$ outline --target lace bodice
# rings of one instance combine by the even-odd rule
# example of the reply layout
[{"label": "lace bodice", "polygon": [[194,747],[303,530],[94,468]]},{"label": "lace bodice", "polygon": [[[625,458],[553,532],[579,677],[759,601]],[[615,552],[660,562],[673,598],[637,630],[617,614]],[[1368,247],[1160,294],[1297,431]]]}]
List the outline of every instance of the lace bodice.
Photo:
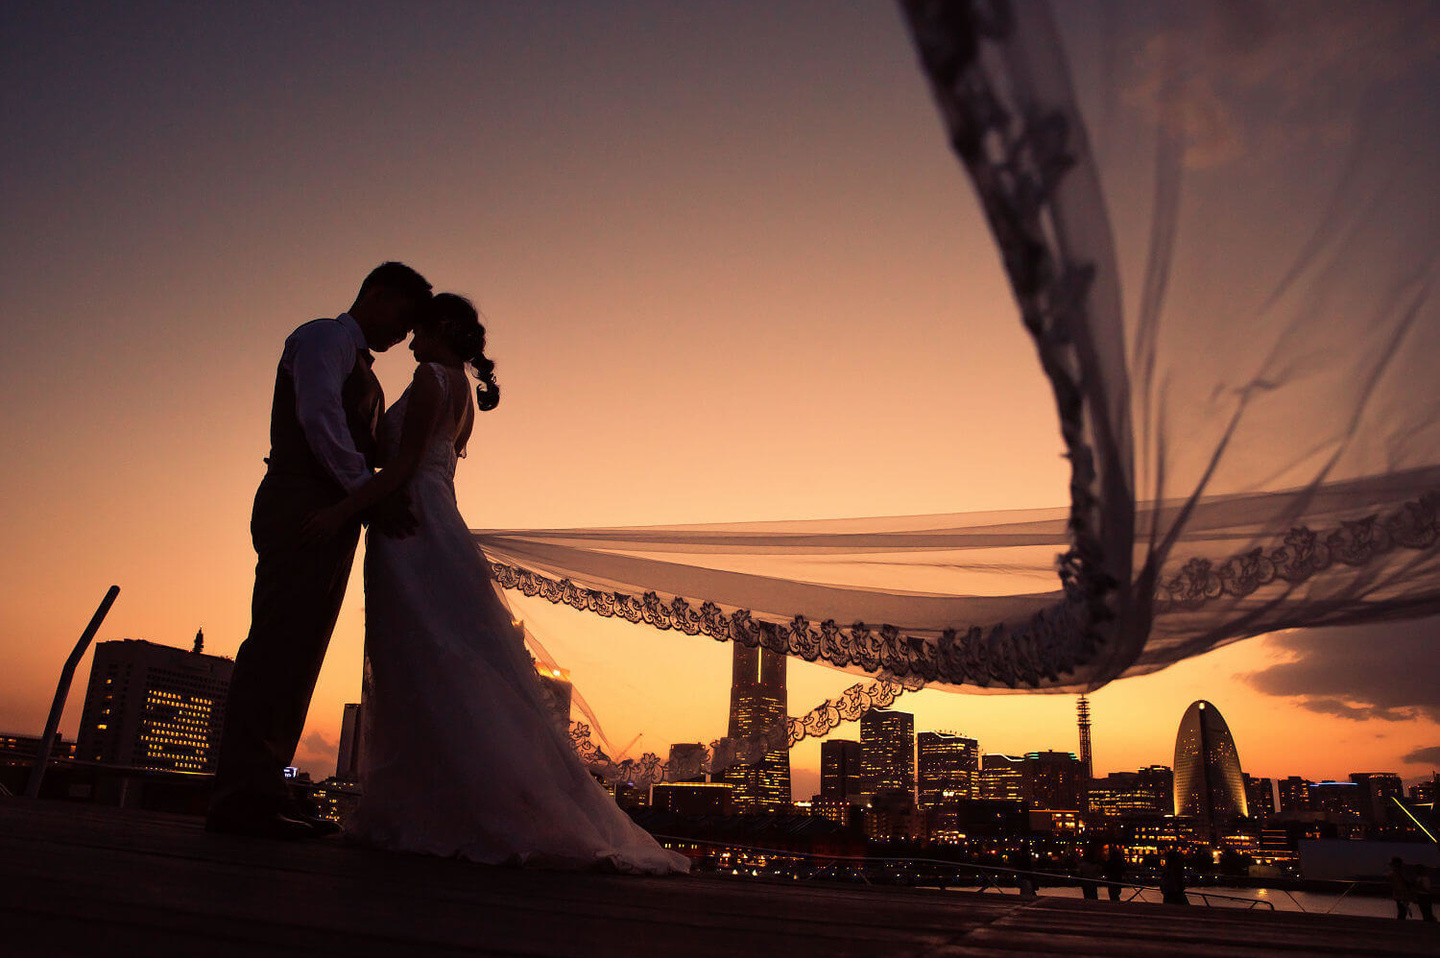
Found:
[{"label": "lace bodice", "polygon": [[[465,417],[469,415],[467,405],[457,417],[452,406],[447,406],[431,436],[417,476],[436,475],[448,482],[453,482],[458,458],[455,443],[463,427]],[[406,413],[414,386],[413,380],[398,400],[387,409],[383,416],[380,441],[385,461],[391,461],[398,453]],[[421,363],[415,375],[436,377],[443,386],[448,384],[451,377],[457,374],[436,363]]]}]

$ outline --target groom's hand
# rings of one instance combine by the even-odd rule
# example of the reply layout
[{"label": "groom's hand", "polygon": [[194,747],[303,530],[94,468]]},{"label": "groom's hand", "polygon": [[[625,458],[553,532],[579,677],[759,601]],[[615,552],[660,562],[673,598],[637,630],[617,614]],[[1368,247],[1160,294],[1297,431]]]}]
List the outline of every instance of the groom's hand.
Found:
[{"label": "groom's hand", "polygon": [[408,493],[401,490],[383,501],[372,510],[369,520],[371,528],[388,537],[395,538],[404,538],[413,534],[417,527],[417,521],[414,515]]}]

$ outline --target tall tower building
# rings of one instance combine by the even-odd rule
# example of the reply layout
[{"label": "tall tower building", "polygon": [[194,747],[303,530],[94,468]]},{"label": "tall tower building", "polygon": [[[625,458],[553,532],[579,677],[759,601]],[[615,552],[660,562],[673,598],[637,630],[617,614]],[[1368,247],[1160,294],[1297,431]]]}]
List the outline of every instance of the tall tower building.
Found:
[{"label": "tall tower building", "polygon": [[822,798],[847,800],[861,796],[865,791],[861,765],[861,743],[853,740],[830,739],[821,743],[821,767],[820,794]]},{"label": "tall tower building", "polygon": [[917,804],[926,811],[932,835],[958,833],[962,802],[976,797],[979,762],[978,741],[946,732],[925,731],[917,734]]},{"label": "tall tower building", "polygon": [[[784,727],[788,721],[788,706],[786,685],[786,656],[758,647],[750,647],[733,642],[733,671],[728,736],[739,741]],[[721,774],[721,780],[732,785],[734,808],[738,813],[775,812],[789,806],[792,801],[788,744],[783,733],[778,736],[779,744],[768,750],[760,761],[732,766]]]},{"label": "tall tower building", "polygon": [[1211,703],[1201,700],[1191,704],[1182,718],[1177,735],[1174,769],[1174,808],[1176,816],[1189,816],[1211,826],[1220,826],[1237,817],[1248,816],[1248,808],[1244,778],[1235,744],[1223,717]]},{"label": "tall tower building", "polygon": [[881,792],[908,791],[913,796],[915,784],[915,747],[913,714],[885,709],[870,709],[861,716],[861,764],[865,785],[865,794],[873,797]]},{"label": "tall tower building", "polygon": [[228,659],[139,640],[97,642],[76,747],[77,760],[174,771],[213,772],[234,662]]},{"label": "tall tower building", "polygon": [[1077,716],[1080,748],[1079,759],[1083,767],[1082,774],[1087,781],[1094,778],[1091,742],[1091,724],[1090,709],[1087,696],[1083,694],[1079,696],[1077,707]]},{"label": "tall tower building", "polygon": [[349,703],[344,706],[337,759],[336,778],[348,781],[359,781],[359,761],[361,742],[361,720],[362,706],[358,703]]}]

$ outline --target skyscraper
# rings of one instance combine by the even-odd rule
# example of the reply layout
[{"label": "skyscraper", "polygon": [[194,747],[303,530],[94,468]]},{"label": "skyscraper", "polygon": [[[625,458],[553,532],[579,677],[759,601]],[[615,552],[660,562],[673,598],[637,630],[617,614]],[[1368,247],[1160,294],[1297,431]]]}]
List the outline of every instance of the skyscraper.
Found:
[{"label": "skyscraper", "polygon": [[861,766],[861,745],[859,741],[832,739],[821,743],[821,797],[842,800],[860,797],[865,791]]},{"label": "skyscraper", "polygon": [[731,766],[721,774],[722,781],[733,785],[734,808],[741,813],[780,811],[791,803],[789,752],[784,732],[788,717],[786,678],[786,656],[758,647],[749,647],[737,642],[733,644],[732,684],[728,736],[737,741],[779,730],[778,744],[767,750],[759,762]]},{"label": "skyscraper", "polygon": [[1244,778],[1247,802],[1250,817],[1263,822],[1275,817],[1276,812],[1273,782],[1270,778],[1259,778],[1246,774]]},{"label": "skyscraper", "polygon": [[917,734],[917,804],[926,811],[932,836],[945,833],[958,832],[961,804],[975,797],[979,767],[978,744],[976,740],[944,732],[926,731]]},{"label": "skyscraper", "polygon": [[1081,694],[1077,703],[1077,719],[1080,751],[1079,759],[1083,767],[1083,775],[1087,783],[1094,778],[1092,754],[1090,706],[1086,695]]},{"label": "skyscraper", "polygon": [[335,777],[345,781],[358,781],[361,731],[361,705],[357,703],[348,703],[344,705]]},{"label": "skyscraper", "polygon": [[1310,784],[1306,779],[1300,776],[1288,776],[1278,782],[1279,810],[1281,814],[1295,815],[1311,811],[1309,788]]},{"label": "skyscraper", "polygon": [[861,764],[865,785],[865,794],[872,797],[881,792],[901,791],[910,793],[913,801],[915,781],[914,715],[905,712],[877,708],[866,711],[861,718]]},{"label": "skyscraper", "polygon": [[1244,778],[1235,744],[1223,717],[1211,703],[1200,700],[1191,704],[1182,717],[1176,739],[1174,773],[1174,808],[1176,816],[1188,816],[1213,826],[1222,826],[1234,818],[1248,815]]},{"label": "skyscraper", "polygon": [[1083,779],[1083,767],[1077,756],[1069,752],[1044,751],[1027,753],[1022,768],[1023,786],[1021,793],[1033,809],[1086,811],[1086,784]]},{"label": "skyscraper", "polygon": [[1024,758],[995,753],[982,755],[980,778],[980,797],[989,800],[1001,800],[1019,803],[1024,801]]},{"label": "skyscraper", "polygon": [[175,771],[213,772],[233,665],[230,659],[202,654],[198,636],[195,652],[140,640],[97,642],[77,741],[76,756],[79,760]]},{"label": "skyscraper", "polygon": [[1400,809],[1392,800],[1402,798],[1404,794],[1403,784],[1398,774],[1391,772],[1383,773],[1352,773],[1347,777],[1359,787],[1361,793],[1357,798],[1361,817],[1374,824],[1384,824]]}]

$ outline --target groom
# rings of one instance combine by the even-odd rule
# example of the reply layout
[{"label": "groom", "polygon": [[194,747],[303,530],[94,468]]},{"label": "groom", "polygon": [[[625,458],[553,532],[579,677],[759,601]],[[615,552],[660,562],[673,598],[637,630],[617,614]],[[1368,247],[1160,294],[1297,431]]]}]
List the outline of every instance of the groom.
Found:
[{"label": "groom", "polygon": [[[341,500],[371,478],[384,395],[371,367],[374,351],[385,351],[405,338],[431,296],[431,285],[409,266],[387,261],[365,278],[349,312],[304,324],[287,338],[278,368],[271,416],[269,465],[255,499],[250,530],[258,556],[250,633],[236,655],[207,830],[287,840],[311,837],[336,830],[292,798],[283,775],[296,750],[324,655],[341,606],[359,535],[359,524],[318,545],[300,544],[300,529],[307,515]],[[406,535],[414,531],[414,520],[405,501],[394,497],[369,519],[391,534]]]}]

